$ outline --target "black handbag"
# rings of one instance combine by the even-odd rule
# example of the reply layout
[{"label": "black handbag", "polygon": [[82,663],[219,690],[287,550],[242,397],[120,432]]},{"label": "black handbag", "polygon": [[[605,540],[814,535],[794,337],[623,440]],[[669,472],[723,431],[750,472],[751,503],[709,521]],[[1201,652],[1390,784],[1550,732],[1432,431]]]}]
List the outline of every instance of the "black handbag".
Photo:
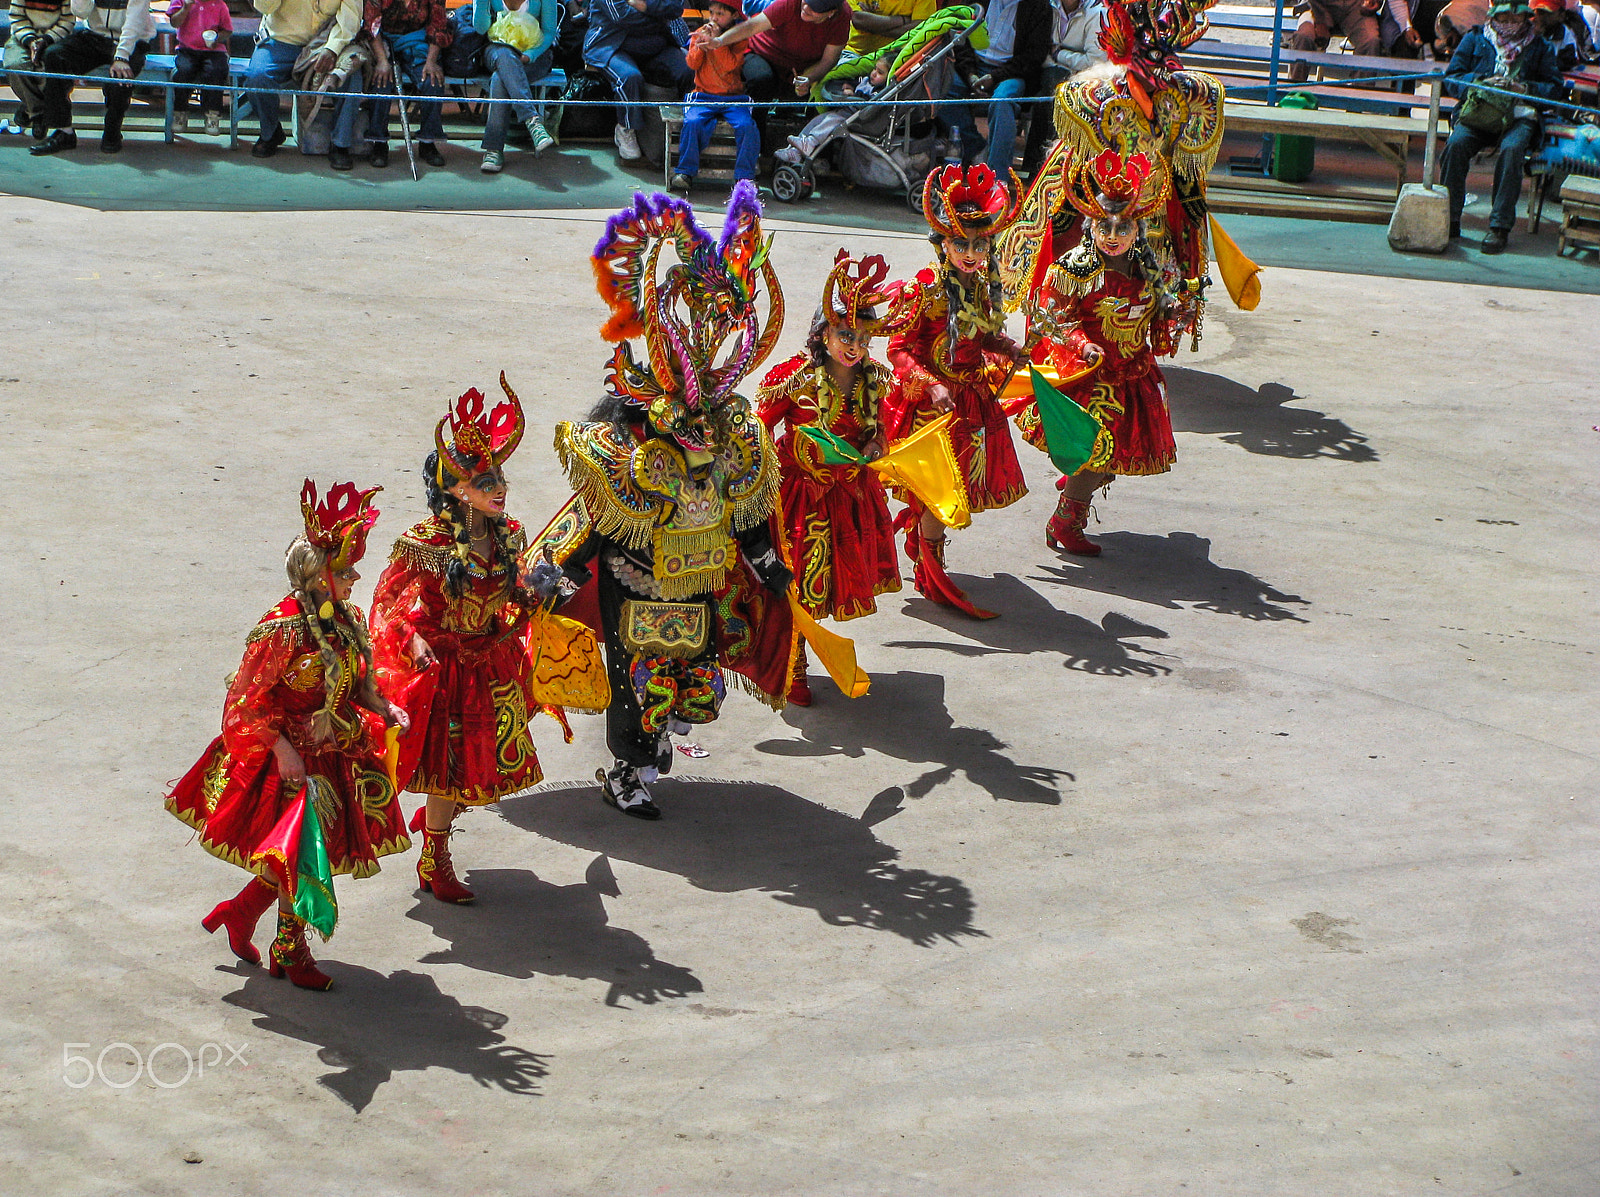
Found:
[{"label": "black handbag", "polygon": [[571,77],[561,99],[564,105],[560,126],[560,139],[608,139],[617,121],[614,108],[604,104],[586,104],[574,105],[566,102],[571,100],[610,101],[615,99],[613,89],[602,76],[584,72]]}]

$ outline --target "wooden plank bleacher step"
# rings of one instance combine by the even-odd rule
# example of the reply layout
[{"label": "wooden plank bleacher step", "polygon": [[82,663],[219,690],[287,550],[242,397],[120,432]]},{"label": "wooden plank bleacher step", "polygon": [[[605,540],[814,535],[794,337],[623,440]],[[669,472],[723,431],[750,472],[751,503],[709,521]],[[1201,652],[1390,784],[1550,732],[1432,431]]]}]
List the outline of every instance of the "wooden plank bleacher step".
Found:
[{"label": "wooden plank bleacher step", "polygon": [[1211,210],[1219,214],[1270,215],[1353,223],[1386,224],[1393,211],[1393,198],[1383,202],[1284,192],[1280,193],[1231,187],[1232,179],[1210,183],[1207,190],[1207,202]]}]

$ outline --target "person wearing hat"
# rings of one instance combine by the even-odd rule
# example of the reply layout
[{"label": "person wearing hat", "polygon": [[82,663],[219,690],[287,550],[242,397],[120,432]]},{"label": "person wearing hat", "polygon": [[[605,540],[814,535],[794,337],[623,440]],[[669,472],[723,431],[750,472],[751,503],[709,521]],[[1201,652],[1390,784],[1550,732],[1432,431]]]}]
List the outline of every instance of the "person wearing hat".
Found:
[{"label": "person wearing hat", "polygon": [[[1498,116],[1485,112],[1489,105],[1475,101],[1458,105],[1453,115],[1454,125],[1441,158],[1440,172],[1449,195],[1450,237],[1459,237],[1468,171],[1473,158],[1483,149],[1497,149],[1489,230],[1480,248],[1486,254],[1503,253],[1514,223],[1525,163],[1542,133],[1542,113],[1534,103],[1515,102]],[[1527,0],[1501,0],[1492,7],[1488,23],[1467,33],[1451,58],[1443,82],[1444,93],[1465,101],[1476,83],[1534,98],[1555,99],[1564,86],[1553,49],[1537,32]],[[1478,96],[1492,98],[1495,93],[1479,91]]]},{"label": "person wearing hat", "polygon": [[[1554,52],[1558,69],[1563,72],[1574,70],[1582,58],[1580,46],[1574,31],[1569,25],[1566,8],[1562,0],[1531,0],[1534,24],[1540,35]],[[1578,24],[1586,30],[1580,18]]]},{"label": "person wearing hat", "polygon": [[670,183],[674,190],[688,192],[698,171],[701,155],[710,141],[718,121],[726,121],[734,131],[736,143],[735,181],[755,178],[759,156],[759,137],[741,73],[742,62],[749,48],[745,41],[724,48],[712,45],[716,36],[745,18],[741,0],[711,0],[707,7],[709,20],[692,33],[686,57],[695,74],[695,88],[686,102],[680,141],[680,157]]},{"label": "person wearing hat", "polygon": [[[761,11],[713,38],[712,46],[730,46],[746,40],[751,44],[741,70],[749,93],[757,104],[782,98],[803,97],[837,64],[851,34],[852,8],[843,0],[774,0]],[[765,141],[765,110],[758,109],[756,116]]]}]

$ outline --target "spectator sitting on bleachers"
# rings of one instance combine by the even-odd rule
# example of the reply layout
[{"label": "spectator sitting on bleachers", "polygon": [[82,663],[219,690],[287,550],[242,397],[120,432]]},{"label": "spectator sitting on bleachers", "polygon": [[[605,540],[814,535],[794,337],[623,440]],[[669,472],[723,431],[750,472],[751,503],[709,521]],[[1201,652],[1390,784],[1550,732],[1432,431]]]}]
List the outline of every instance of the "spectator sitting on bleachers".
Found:
[{"label": "spectator sitting on bleachers", "polygon": [[1435,15],[1433,48],[1436,59],[1447,60],[1469,30],[1482,24],[1487,18],[1491,0],[1451,0]]},{"label": "spectator sitting on bleachers", "polygon": [[[1018,110],[1011,98],[1038,94],[1043,68],[1052,43],[1053,13],[1050,0],[992,0],[984,15],[989,45],[979,50],[964,41],[956,52],[958,78],[953,82],[950,99],[969,95],[992,98],[987,106],[988,130],[986,162],[999,180],[1007,180],[1013,167]],[[975,117],[980,108],[975,104],[972,109],[948,108],[950,124],[959,126],[962,165],[974,163],[985,146],[985,138],[977,131]],[[970,86],[960,76],[971,78]]]},{"label": "spectator sitting on bleachers", "polygon": [[614,138],[620,160],[628,163],[644,157],[636,135],[641,120],[640,91],[647,72],[657,80],[666,79],[681,97],[694,86],[694,72],[689,68],[682,43],[682,4],[677,0],[589,0],[589,26],[584,45],[585,64],[606,74],[619,101]]},{"label": "spectator sitting on bleachers", "polygon": [[[1309,20],[1304,16],[1288,44],[1291,49],[1305,51],[1324,51],[1335,33],[1346,37],[1354,53],[1361,56],[1410,58],[1416,56],[1422,40],[1412,21],[1419,0],[1307,0]],[[1292,82],[1303,82],[1308,76],[1307,63],[1298,61],[1291,64],[1289,77]]]},{"label": "spectator sitting on bleachers", "polygon": [[851,30],[844,53],[845,57],[858,57],[874,54],[913,26],[933,15],[940,6],[937,0],[852,0]]},{"label": "spectator sitting on bleachers", "polygon": [[720,48],[713,43],[716,36],[744,18],[740,0],[711,0],[708,6],[709,20],[692,33],[687,53],[687,62],[695,71],[695,87],[688,97],[680,134],[680,157],[670,187],[687,194],[699,169],[700,156],[709,143],[719,119],[726,121],[734,131],[736,142],[735,182],[745,179],[754,180],[759,159],[760,141],[741,73],[742,62],[749,49],[746,41]]},{"label": "spectator sitting on bleachers", "polygon": [[[1052,48],[1041,73],[1038,95],[1051,97],[1062,82],[1093,65],[1106,61],[1106,53],[1099,43],[1099,36],[1106,15],[1103,0],[1057,0],[1053,5]],[[1053,133],[1053,105],[1045,102],[1033,106],[1023,154],[1022,176],[1030,181],[1042,165],[1048,137]]]},{"label": "spectator sitting on bleachers", "polygon": [[1539,33],[1554,53],[1558,70],[1565,72],[1575,70],[1582,57],[1578,40],[1566,21],[1566,11],[1562,0],[1531,0],[1535,25]]},{"label": "spectator sitting on bleachers", "polygon": [[1600,0],[1582,0],[1579,9],[1579,14],[1588,30],[1589,53],[1591,58],[1600,53]]},{"label": "spectator sitting on bleachers", "polygon": [[[371,82],[374,93],[393,90],[397,74],[403,74],[417,94],[425,97],[417,152],[423,161],[434,168],[446,165],[439,145],[446,140],[441,117],[445,78],[440,59],[452,39],[444,0],[365,0],[362,25],[371,39],[375,58]],[[388,134],[391,103],[387,98],[372,101],[365,139],[369,146],[369,158],[373,168],[383,168],[388,162]]]},{"label": "spectator sitting on bleachers", "polygon": [[[178,32],[172,83],[200,82],[204,86],[199,96],[207,135],[219,135],[222,106],[222,87],[227,83],[229,71],[229,37],[234,29],[226,0],[173,0],[166,17]],[[174,94],[174,130],[186,132],[191,91],[183,88]]]},{"label": "spectator sitting on bleachers", "polygon": [[[42,57],[44,71],[75,77],[108,65],[112,79],[104,85],[105,119],[100,146],[103,153],[118,153],[122,146],[122,124],[133,95],[132,81],[141,71],[157,27],[146,0],[71,0],[71,12],[86,25],[49,46]],[[71,118],[71,79],[47,79],[43,85],[44,121],[50,131],[44,140],[30,148],[31,155],[51,154],[76,147],[77,141]]]},{"label": "spectator sitting on bleachers", "polygon": [[3,64],[11,88],[18,98],[19,107],[13,121],[19,130],[28,129],[35,141],[43,140],[45,132],[44,80],[12,73],[21,70],[42,70],[45,51],[71,33],[76,22],[67,0],[9,0],[10,36],[4,47]]},{"label": "spectator sitting on bleachers", "polygon": [[[1539,36],[1526,0],[1500,0],[1491,10],[1489,23],[1467,33],[1448,65],[1442,85],[1446,94],[1462,99],[1470,93],[1474,82],[1546,99],[1554,98],[1565,85],[1547,41]],[[1459,237],[1468,169],[1475,154],[1496,146],[1497,156],[1489,231],[1480,248],[1485,254],[1503,253],[1514,221],[1526,161],[1542,130],[1542,111],[1533,104],[1514,103],[1502,132],[1493,132],[1493,121],[1481,130],[1472,126],[1479,120],[1464,102],[1453,113],[1455,123],[1441,157],[1441,173],[1448,192],[1450,237]]]},{"label": "spectator sitting on bleachers", "polygon": [[[752,100],[762,105],[781,98],[804,97],[838,64],[849,39],[853,9],[841,0],[774,0],[761,11],[715,38],[716,45],[727,46],[749,39],[749,50],[741,72]],[[756,116],[765,142],[766,108],[758,108]]]},{"label": "spectator sitting on bleachers", "polygon": [[[528,131],[533,155],[541,156],[555,141],[544,125],[545,105],[533,99],[531,85],[549,74],[553,65],[554,49],[560,26],[560,15],[556,0],[474,0],[472,10],[474,27],[491,38],[484,52],[484,67],[491,76],[489,98],[511,101],[489,104],[482,143],[483,158],[479,169],[484,173],[497,173],[503,169],[506,134],[512,112]],[[515,21],[508,19],[511,29],[500,18],[506,13],[527,13],[538,22],[538,39],[521,48],[502,39],[519,36]]]},{"label": "spectator sitting on bleachers", "polygon": [[291,79],[299,53],[328,25],[326,43],[314,69],[321,75],[333,71],[339,55],[360,32],[362,13],[361,0],[251,0],[262,17],[257,34],[257,42],[248,66],[246,88],[259,124],[259,136],[250,153],[257,158],[272,157],[287,138],[280,117],[280,97],[276,89]]}]

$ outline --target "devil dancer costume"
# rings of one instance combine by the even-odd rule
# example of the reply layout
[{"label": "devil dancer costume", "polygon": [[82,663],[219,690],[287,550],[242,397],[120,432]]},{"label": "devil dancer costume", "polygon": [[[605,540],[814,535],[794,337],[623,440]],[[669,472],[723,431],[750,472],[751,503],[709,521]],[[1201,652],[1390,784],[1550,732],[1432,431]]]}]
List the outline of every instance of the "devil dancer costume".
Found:
[{"label": "devil dancer costume", "polygon": [[[672,765],[671,735],[716,719],[730,675],[775,708],[782,708],[792,669],[796,637],[786,595],[792,576],[783,561],[777,509],[780,471],[771,438],[735,387],[769,355],[782,326],[782,293],[767,257],[754,185],[736,184],[720,238],[714,239],[697,224],[688,203],[663,194],[643,196],[611,219],[592,257],[600,293],[612,313],[601,334],[616,344],[606,380],[606,396],[585,423],[558,423],[554,446],[576,492],[530,549],[559,563],[573,586],[595,585],[611,690],[606,739],[615,764],[596,773],[606,801],[628,815],[653,820],[661,815],[648,786]],[[679,261],[658,274],[659,259],[669,245]],[[643,339],[647,356],[637,361],[628,338]],[[758,295],[765,286],[766,318],[759,314]]]}]

